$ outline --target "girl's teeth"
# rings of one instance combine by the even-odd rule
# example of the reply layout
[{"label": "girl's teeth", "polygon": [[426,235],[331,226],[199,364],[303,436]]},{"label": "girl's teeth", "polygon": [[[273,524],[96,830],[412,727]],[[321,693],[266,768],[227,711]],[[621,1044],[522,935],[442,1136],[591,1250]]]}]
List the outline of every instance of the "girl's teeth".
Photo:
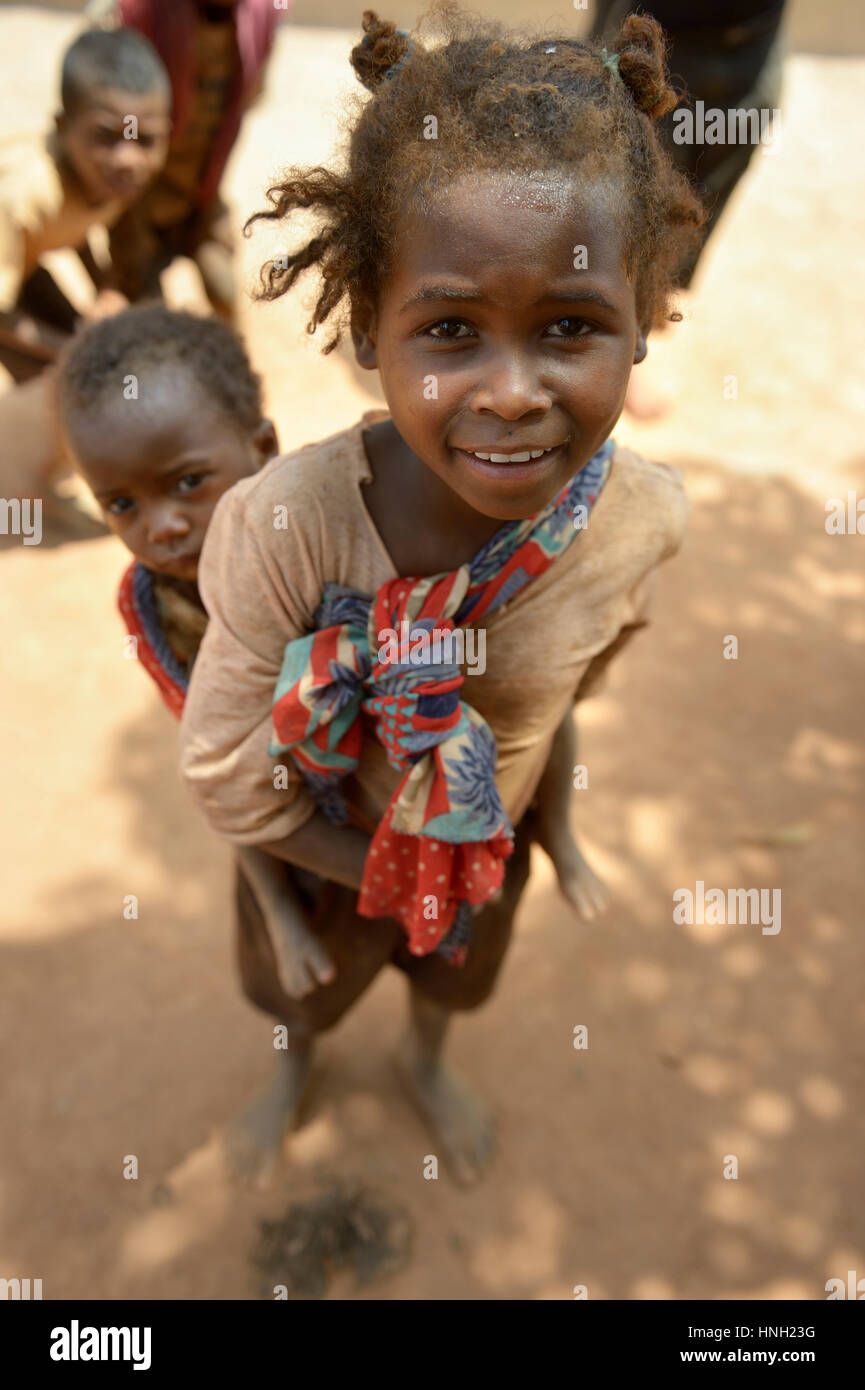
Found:
[{"label": "girl's teeth", "polygon": [[550,450],[534,450],[508,455],[482,453],[478,451],[472,451],[475,457],[484,461],[490,461],[496,463],[523,463],[541,457]]}]

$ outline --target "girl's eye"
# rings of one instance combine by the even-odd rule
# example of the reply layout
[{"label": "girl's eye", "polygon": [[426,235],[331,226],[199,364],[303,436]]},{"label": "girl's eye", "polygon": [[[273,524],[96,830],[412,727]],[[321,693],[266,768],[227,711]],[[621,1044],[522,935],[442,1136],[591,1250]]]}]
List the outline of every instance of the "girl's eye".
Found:
[{"label": "girl's eye", "polygon": [[127,497],[119,497],[112,500],[104,509],[109,513],[116,516],[121,516],[130,510],[135,505],[132,499]]},{"label": "girl's eye", "polygon": [[190,473],[181,477],[178,481],[178,488],[183,492],[191,492],[198,488],[204,480],[206,475],[203,473]]},{"label": "girl's eye", "polygon": [[[457,319],[446,319],[437,322],[424,330],[425,334],[437,340],[453,340],[462,336],[471,336],[472,332],[470,327],[465,321]],[[465,329],[465,333],[460,331]]]},{"label": "girl's eye", "polygon": [[548,330],[550,336],[558,336],[571,339],[584,336],[591,331],[591,325],[584,319],[576,317],[565,317],[552,324]]}]

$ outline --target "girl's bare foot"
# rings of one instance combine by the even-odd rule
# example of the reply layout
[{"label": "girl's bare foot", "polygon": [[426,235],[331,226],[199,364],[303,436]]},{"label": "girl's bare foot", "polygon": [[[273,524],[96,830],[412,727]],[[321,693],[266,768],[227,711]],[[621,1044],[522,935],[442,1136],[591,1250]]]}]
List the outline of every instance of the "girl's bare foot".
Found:
[{"label": "girl's bare foot", "polygon": [[295,1117],[305,1089],[312,1057],[312,1041],[290,1044],[289,1050],[277,1054],[276,1070],[269,1083],[247,1109],[241,1113],[229,1127],[224,1137],[224,1150],[230,1173],[235,1179],[259,1189],[268,1185],[280,1162],[284,1139]]},{"label": "girl's bare foot", "polygon": [[462,1186],[471,1186],[479,1180],[494,1150],[496,1137],[494,1123],[488,1109],[457,1076],[440,1062],[433,1064],[418,1055],[409,1034],[394,1060],[399,1075],[410,1098],[430,1128],[434,1143],[440,1144],[442,1157],[455,1181]]}]

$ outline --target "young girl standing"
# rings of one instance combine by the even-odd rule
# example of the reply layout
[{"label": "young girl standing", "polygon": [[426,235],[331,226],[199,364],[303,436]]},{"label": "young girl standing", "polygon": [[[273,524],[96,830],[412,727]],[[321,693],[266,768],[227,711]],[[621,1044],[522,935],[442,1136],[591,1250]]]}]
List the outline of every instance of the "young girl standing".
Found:
[{"label": "young girl standing", "polygon": [[[274,1080],[232,1132],[233,1160],[254,1174],[272,1165],[306,1080],[314,1037],[339,1019],[388,961],[410,977],[410,1027],[397,1056],[400,1070],[458,1181],[473,1181],[491,1152],[492,1128],[484,1107],[440,1060],[451,1013],[480,1005],[494,987],[527,875],[531,836],[546,844],[571,899],[591,909],[601,893],[566,828],[573,702],[643,617],[654,571],[679,545],[687,509],[678,474],[611,443],[632,367],[646,355],[646,334],[665,310],[678,263],[703,219],[700,204],[659,147],[651,122],[676,103],[664,70],[662,33],[651,18],[629,16],[612,53],[569,39],[525,40],[449,14],[442,43],[427,46],[368,13],[352,65],[372,96],[357,112],[343,169],[292,170],[271,194],[270,220],[314,209],[319,227],[293,254],[266,267],[265,298],[277,298],[310,268],[322,277],[311,329],[345,311],[359,365],[379,371],[388,407],[335,436],[275,461],[228,492],[216,509],[201,558],[200,587],[210,620],[193,673],[182,725],[182,764],[189,786],[215,831],[323,879],[314,925],[335,972],[298,1001],[281,990],[255,894],[238,878],[239,962],[247,996],[286,1026]],[[465,674],[432,639],[462,627],[484,632],[486,669]]]}]

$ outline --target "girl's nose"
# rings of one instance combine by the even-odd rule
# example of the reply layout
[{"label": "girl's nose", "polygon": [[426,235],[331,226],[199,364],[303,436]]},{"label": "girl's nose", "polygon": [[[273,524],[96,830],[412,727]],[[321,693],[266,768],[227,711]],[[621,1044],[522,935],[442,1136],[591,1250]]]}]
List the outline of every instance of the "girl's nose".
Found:
[{"label": "girl's nose", "polygon": [[165,544],[175,540],[181,539],[190,532],[190,524],[178,509],[164,506],[151,509],[146,517],[146,531],[148,542],[152,545]]},{"label": "girl's nose", "polygon": [[549,390],[543,386],[538,377],[536,368],[529,358],[509,358],[489,366],[471,401],[471,408],[478,413],[488,411],[508,420],[516,420],[529,413],[549,410],[554,402]]}]

